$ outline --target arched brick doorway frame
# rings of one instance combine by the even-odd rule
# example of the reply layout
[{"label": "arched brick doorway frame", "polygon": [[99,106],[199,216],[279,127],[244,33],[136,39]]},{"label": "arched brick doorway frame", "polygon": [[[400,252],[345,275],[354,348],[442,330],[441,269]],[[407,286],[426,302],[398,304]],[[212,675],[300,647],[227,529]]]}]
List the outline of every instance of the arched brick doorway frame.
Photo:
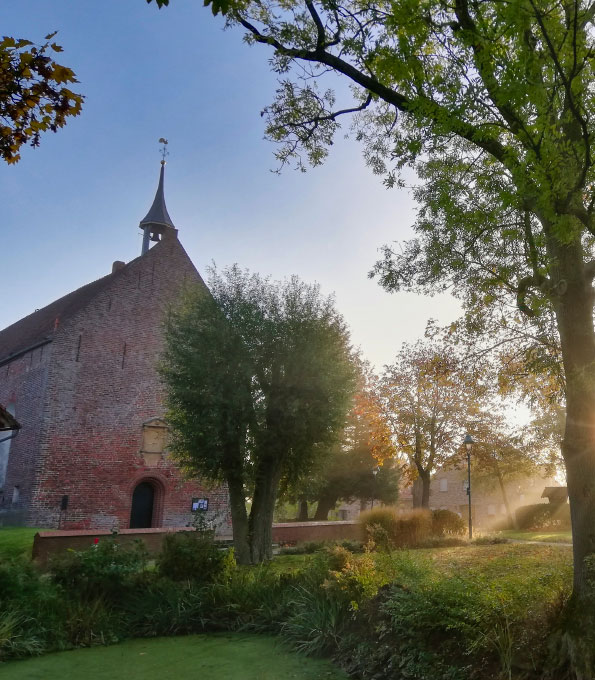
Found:
[{"label": "arched brick doorway frame", "polygon": [[129,499],[128,508],[128,525],[130,525],[130,518],[134,491],[141,483],[149,483],[154,489],[153,510],[151,524],[151,528],[158,528],[162,526],[166,493],[168,489],[167,481],[163,476],[155,473],[143,474],[139,476],[129,485],[128,494]]}]

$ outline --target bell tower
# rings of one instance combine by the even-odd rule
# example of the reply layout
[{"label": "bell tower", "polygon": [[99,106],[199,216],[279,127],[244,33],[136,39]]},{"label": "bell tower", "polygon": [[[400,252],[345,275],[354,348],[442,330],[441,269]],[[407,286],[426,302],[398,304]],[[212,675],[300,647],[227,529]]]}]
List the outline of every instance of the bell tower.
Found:
[{"label": "bell tower", "polygon": [[165,138],[160,138],[159,142],[163,144],[161,151],[162,156],[159,183],[153,203],[148,213],[140,223],[140,227],[143,231],[143,238],[141,255],[144,255],[149,249],[149,242],[152,241],[156,242],[160,241],[163,236],[171,232],[176,233],[177,231],[167,211],[164,195],[164,171],[166,163],[165,159],[168,154],[167,147],[168,142]]}]

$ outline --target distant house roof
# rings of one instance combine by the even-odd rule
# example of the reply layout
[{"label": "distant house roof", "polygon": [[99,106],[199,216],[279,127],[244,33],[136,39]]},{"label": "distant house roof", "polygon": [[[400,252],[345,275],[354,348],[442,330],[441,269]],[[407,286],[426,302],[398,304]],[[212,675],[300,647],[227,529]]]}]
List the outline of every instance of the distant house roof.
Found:
[{"label": "distant house roof", "polygon": [[21,428],[21,426],[13,416],[0,404],[0,431],[13,430],[17,430]]},{"label": "distant house roof", "polygon": [[29,350],[51,341],[59,325],[83,307],[127,266],[126,265],[111,273],[68,294],[18,321],[0,332],[0,365]]},{"label": "distant house roof", "polygon": [[563,486],[557,487],[545,487],[545,488],[541,496],[543,498],[548,498],[550,503],[565,503],[568,498],[568,494],[567,487]]}]

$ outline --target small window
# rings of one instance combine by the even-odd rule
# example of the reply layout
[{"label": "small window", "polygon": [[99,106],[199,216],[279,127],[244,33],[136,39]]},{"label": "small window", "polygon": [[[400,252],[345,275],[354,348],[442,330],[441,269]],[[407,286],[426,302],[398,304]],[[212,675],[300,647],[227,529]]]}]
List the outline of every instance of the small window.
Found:
[{"label": "small window", "polygon": [[496,514],[496,505],[494,504],[489,504],[488,507],[487,512],[489,516],[495,516]]},{"label": "small window", "polygon": [[440,480],[440,491],[442,492],[446,492],[448,489],[448,480],[445,478],[444,478]]},{"label": "small window", "polygon": [[[10,454],[12,439],[7,439],[11,434],[14,435],[14,431],[4,431],[0,433],[0,439],[5,440],[0,445],[0,488],[3,488],[6,480],[7,471]],[[15,403],[8,403],[6,410],[10,415],[15,416]]]},{"label": "small window", "polygon": [[465,478],[462,482],[462,489],[465,493],[467,491],[468,487],[468,480],[466,479]]},{"label": "small window", "polygon": [[12,505],[17,505],[19,501],[20,495],[20,491],[19,486],[14,486],[13,488],[12,501]]}]

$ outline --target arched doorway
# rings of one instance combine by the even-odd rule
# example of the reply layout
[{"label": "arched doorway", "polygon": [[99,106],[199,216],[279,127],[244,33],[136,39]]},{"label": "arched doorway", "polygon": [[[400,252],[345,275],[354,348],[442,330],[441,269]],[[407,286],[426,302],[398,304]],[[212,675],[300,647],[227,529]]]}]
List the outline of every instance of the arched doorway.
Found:
[{"label": "arched doorway", "polygon": [[142,481],[136,486],[132,495],[132,501],[129,528],[150,528],[153,523],[153,515],[155,500],[155,488],[153,484],[147,481]]}]

